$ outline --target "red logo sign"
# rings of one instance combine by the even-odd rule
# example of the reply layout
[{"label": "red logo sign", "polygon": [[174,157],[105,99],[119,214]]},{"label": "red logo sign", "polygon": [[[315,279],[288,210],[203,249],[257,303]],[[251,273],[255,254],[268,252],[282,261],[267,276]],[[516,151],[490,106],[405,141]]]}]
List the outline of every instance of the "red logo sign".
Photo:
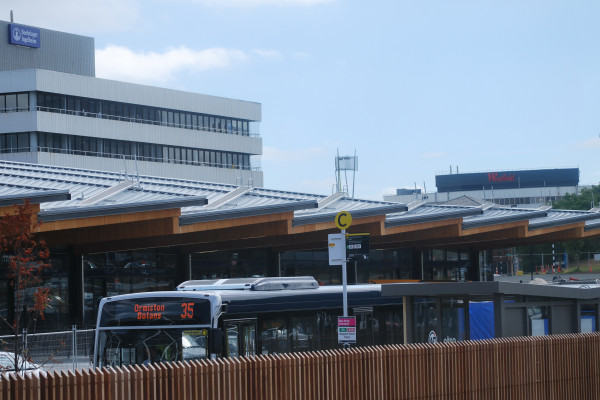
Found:
[{"label": "red logo sign", "polygon": [[499,174],[495,172],[493,173],[488,173],[488,182],[498,183],[507,182],[514,182],[515,180],[515,176],[514,174],[508,175],[507,174],[499,175]]}]

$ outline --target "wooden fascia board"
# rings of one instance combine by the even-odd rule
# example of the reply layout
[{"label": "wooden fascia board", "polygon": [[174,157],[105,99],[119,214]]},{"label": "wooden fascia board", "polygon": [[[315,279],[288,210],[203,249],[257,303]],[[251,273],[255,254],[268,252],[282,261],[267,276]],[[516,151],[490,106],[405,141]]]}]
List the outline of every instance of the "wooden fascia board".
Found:
[{"label": "wooden fascia board", "polygon": [[[354,233],[361,230],[357,227],[367,225],[374,229],[371,234],[376,234],[375,232],[381,233],[384,229],[385,215],[376,215],[374,216],[353,218],[350,228],[348,230],[348,234],[351,229]],[[334,219],[328,222],[321,222],[313,224],[293,226],[292,229],[292,233],[297,234],[332,230],[338,232],[340,231],[336,226]]]},{"label": "wooden fascia board", "polygon": [[76,229],[95,227],[104,227],[104,226],[155,220],[161,220],[165,218],[170,218],[177,222],[180,214],[180,208],[175,209],[161,210],[122,214],[102,216],[46,222],[42,223],[40,228],[40,232],[50,233],[54,231],[58,231]]},{"label": "wooden fascia board", "polygon": [[418,232],[425,230],[438,229],[445,229],[449,227],[455,227],[457,231],[459,230],[463,220],[461,216],[460,218],[456,218],[444,220],[427,222],[414,224],[395,226],[385,228],[384,235],[387,236],[391,236],[399,234]]},{"label": "wooden fascia board", "polygon": [[585,221],[580,221],[582,222],[578,222],[566,225],[562,225],[532,230],[528,230],[527,237],[532,238],[549,236],[558,237],[562,236],[566,237],[566,240],[571,239],[579,239],[584,237]]},{"label": "wooden fascia board", "polygon": [[513,245],[517,245],[526,238],[526,227],[522,226],[508,226],[503,229],[499,229],[468,235],[464,235],[456,238],[455,242],[471,246],[480,243],[483,245],[486,243],[491,243],[506,240],[512,240]]},{"label": "wooden fascia board", "polygon": [[[8,206],[0,207],[0,217],[7,215],[16,214],[14,213],[18,210],[17,205],[10,205],[12,206]],[[31,213],[33,213],[37,214],[40,210],[40,205],[38,204],[31,204],[30,202],[29,208],[30,206]]]},{"label": "wooden fascia board", "polygon": [[173,218],[165,217],[167,218],[140,220],[120,224],[116,224],[97,226],[90,226],[81,228],[41,233],[49,244],[56,245],[82,245],[99,244],[104,242],[115,241],[124,244],[129,241],[134,241],[145,242],[148,238],[159,237],[167,237],[175,234],[174,230]]},{"label": "wooden fascia board", "polygon": [[552,241],[559,241],[580,239],[585,237],[585,230],[584,232],[585,221],[573,224],[546,228],[530,231],[528,231],[527,239],[538,242],[541,241],[547,242]]},{"label": "wooden fascia board", "polygon": [[594,238],[600,236],[600,229],[595,229],[591,230],[588,230],[584,231],[583,237],[586,238]]},{"label": "wooden fascia board", "polygon": [[490,233],[509,230],[514,230],[521,235],[518,237],[524,237],[526,234],[528,226],[528,220],[523,220],[519,221],[498,224],[492,225],[488,225],[477,227],[470,228],[466,229],[461,229],[461,236],[465,236],[478,235],[486,233]]},{"label": "wooden fascia board", "polygon": [[[458,223],[450,224],[435,224],[427,228],[421,227],[421,229],[413,230],[408,230],[397,233],[383,235],[375,239],[379,243],[385,244],[394,243],[398,243],[398,246],[409,245],[415,242],[438,242],[443,239],[457,238],[460,234],[460,226]],[[431,223],[427,223],[428,226]]]},{"label": "wooden fascia board", "polygon": [[215,221],[202,222],[188,225],[179,226],[179,232],[183,234],[198,232],[211,231],[249,226],[260,224],[287,221],[288,228],[287,233],[291,232],[292,226],[293,211],[287,212],[238,218],[226,219]]},{"label": "wooden fascia board", "polygon": [[[30,203],[28,207],[29,207],[28,211],[30,219],[30,228],[31,232],[36,233],[40,233],[40,225],[36,226],[38,222],[37,216],[40,210],[40,203]],[[0,218],[9,215],[15,215],[18,211],[18,207],[22,205],[15,205],[0,207]]]}]

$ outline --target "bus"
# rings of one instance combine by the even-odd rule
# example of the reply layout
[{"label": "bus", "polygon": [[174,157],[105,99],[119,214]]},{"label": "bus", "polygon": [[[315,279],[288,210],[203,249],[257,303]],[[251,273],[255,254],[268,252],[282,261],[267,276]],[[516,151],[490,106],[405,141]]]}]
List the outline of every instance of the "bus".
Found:
[{"label": "bus", "polygon": [[[342,286],[321,286],[311,277],[286,277],[282,278],[245,278],[186,281],[179,285],[175,291],[137,293],[108,297],[101,300],[98,313],[93,360],[94,367],[107,367],[209,358],[245,356],[341,348],[337,334],[337,318],[342,315]],[[356,318],[356,346],[381,344],[400,344],[404,342],[402,299],[397,297],[381,297],[381,285],[366,284],[347,286],[349,314]]]}]

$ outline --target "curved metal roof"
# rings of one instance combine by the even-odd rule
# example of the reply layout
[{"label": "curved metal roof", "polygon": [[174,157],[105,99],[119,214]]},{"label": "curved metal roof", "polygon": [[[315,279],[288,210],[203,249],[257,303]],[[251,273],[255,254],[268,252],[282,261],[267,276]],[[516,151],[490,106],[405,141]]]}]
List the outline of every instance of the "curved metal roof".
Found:
[{"label": "curved metal roof", "polygon": [[464,218],[473,215],[479,215],[484,211],[479,207],[443,205],[425,204],[421,204],[410,210],[404,212],[388,215],[385,223],[386,227],[406,225],[427,222],[438,221],[457,218]]},{"label": "curved metal roof", "polygon": [[44,220],[60,220],[102,215],[111,215],[169,208],[181,208],[180,225],[188,225],[193,223],[288,212],[293,212],[292,226],[299,226],[333,221],[333,217],[340,211],[349,211],[355,218],[381,216],[385,217],[385,228],[461,218],[461,229],[490,226],[511,222],[526,221],[530,230],[557,227],[585,221],[586,232],[594,231],[600,228],[600,212],[557,210],[541,210],[523,209],[495,206],[485,208],[485,204],[480,206],[418,204],[411,208],[399,203],[348,198],[342,194],[322,195],[262,188],[242,188],[231,185],[180,179],[148,176],[129,176],[119,173],[4,161],[0,161],[0,205],[11,205],[24,198],[36,198],[35,202],[40,203],[40,217]]},{"label": "curved metal roof", "polygon": [[531,209],[503,208],[505,207],[492,207],[483,211],[481,215],[469,217],[465,218],[463,222],[463,229],[467,229],[472,228],[491,225],[511,222],[531,220],[545,217],[548,213],[546,211]]}]

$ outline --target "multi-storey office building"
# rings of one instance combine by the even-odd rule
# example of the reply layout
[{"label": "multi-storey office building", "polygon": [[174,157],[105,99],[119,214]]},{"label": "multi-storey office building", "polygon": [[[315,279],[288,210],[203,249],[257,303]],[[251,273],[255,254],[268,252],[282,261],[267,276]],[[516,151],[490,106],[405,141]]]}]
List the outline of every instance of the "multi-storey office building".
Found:
[{"label": "multi-storey office building", "polygon": [[[263,185],[262,171],[252,165],[251,157],[262,154],[262,141],[259,136],[258,125],[261,119],[261,105],[257,103],[95,78],[93,38],[23,26],[0,21],[0,158],[7,160],[143,174],[259,187]],[[21,42],[31,36],[30,42]]]}]

